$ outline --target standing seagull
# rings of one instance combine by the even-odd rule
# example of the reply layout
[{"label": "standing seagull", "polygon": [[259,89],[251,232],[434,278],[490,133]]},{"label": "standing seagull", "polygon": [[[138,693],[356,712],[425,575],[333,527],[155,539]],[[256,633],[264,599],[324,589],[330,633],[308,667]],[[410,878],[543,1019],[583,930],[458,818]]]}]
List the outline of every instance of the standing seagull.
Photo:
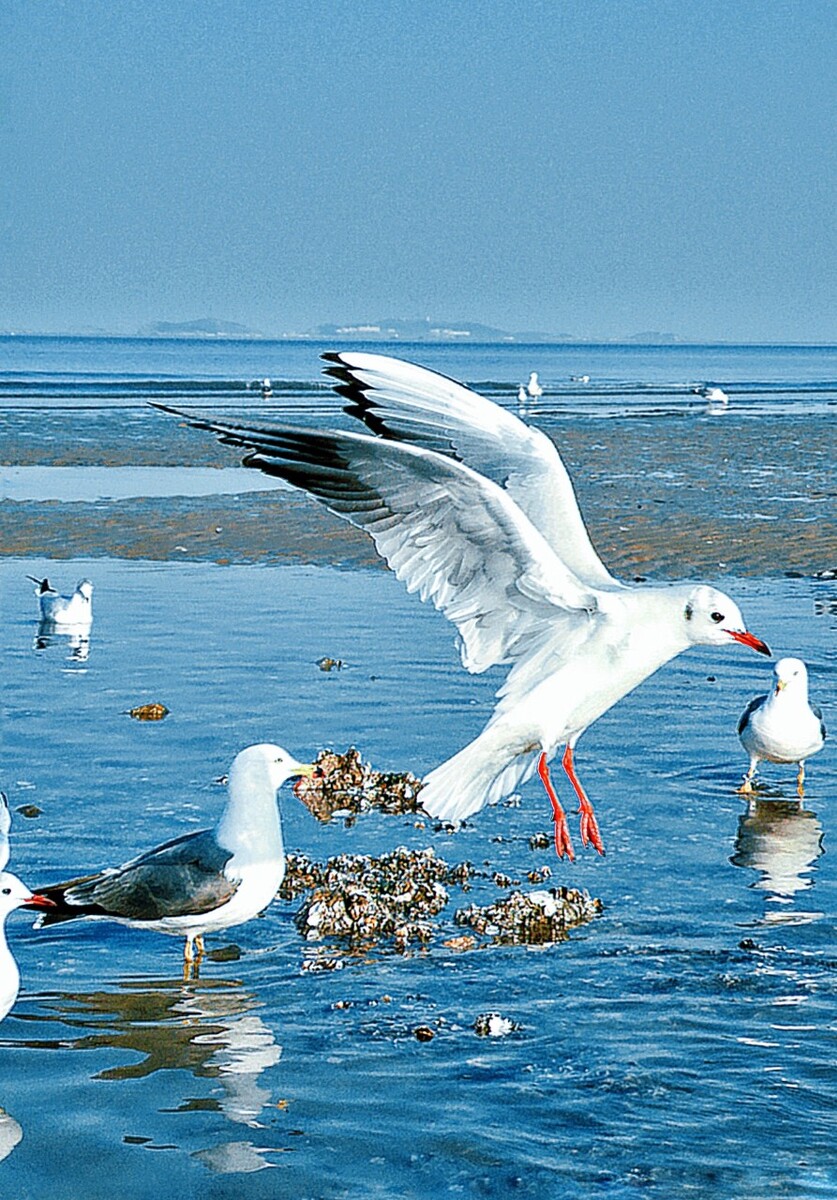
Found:
[{"label": "standing seagull", "polygon": [[582,842],[604,852],[592,806],[575,773],[572,753],[580,736],[598,717],[675,655],[695,644],[728,645],[734,640],[767,655],[770,649],[746,629],[734,601],[709,586],[626,586],[611,576],[594,550],[579,512],[571,482],[555,446],[542,432],[452,380],[400,360],[366,353],[325,354],[338,391],[350,401],[345,411],[363,421],[375,435],[241,424],[177,413],[194,426],[215,432],[223,442],[248,449],[244,464],[285,479],[371,535],[380,554],[408,588],[436,605],[458,628],[463,666],[476,674],[501,663],[512,666],[485,730],[459,753],[429,773],[420,797],[430,815],[455,823],[514,791],[537,770],[553,806],[556,851],[574,857],[566,819],[549,777],[548,761],[563,743],[563,766],[580,803]]},{"label": "standing seagull", "polygon": [[36,907],[52,907],[52,902],[42,895],[34,894],[15,876],[4,870],[9,858],[9,841],[10,815],[6,796],[0,791],[0,1021],[6,1016],[13,1006],[19,991],[20,977],[17,964],[8,946],[5,934],[5,921],[9,913],[24,905]]},{"label": "standing seagull", "polygon": [[92,624],[92,603],[93,583],[87,579],[81,580],[70,597],[61,596],[58,591],[50,585],[48,578],[40,579],[29,575],[26,577],[37,585],[36,591],[39,601],[41,621],[49,626],[88,625]]},{"label": "standing seagull", "polygon": [[739,790],[743,795],[754,792],[753,781],[759,762],[763,760],[783,764],[794,763],[798,764],[797,791],[800,798],[804,796],[805,760],[822,748],[827,733],[822,713],[818,706],[809,704],[807,667],[800,659],[789,657],[777,661],[774,670],[777,682],[774,691],[752,699],[742,714],[738,724],[739,739],[750,758],[750,765]]},{"label": "standing seagull", "polygon": [[42,889],[56,907],[40,919],[39,925],[48,925],[82,916],[108,917],[129,925],[185,937],[184,960],[188,965],[204,954],[203,934],[243,923],[262,911],[273,898],[285,874],[285,857],[276,792],[289,777],[314,774],[315,767],[297,762],[277,745],[261,744],[248,747],[235,757],[229,772],[227,805],[214,829],[187,834],[165,843],[118,867]]},{"label": "standing seagull", "polygon": [[540,398],[543,394],[543,389],[539,383],[537,372],[531,372],[527,386],[528,395],[533,398]]}]

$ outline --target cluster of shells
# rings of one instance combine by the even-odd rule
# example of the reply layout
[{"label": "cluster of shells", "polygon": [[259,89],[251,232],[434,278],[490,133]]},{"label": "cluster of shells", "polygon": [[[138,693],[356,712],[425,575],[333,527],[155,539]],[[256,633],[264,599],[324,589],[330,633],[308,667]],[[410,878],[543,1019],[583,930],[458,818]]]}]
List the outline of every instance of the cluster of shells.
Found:
[{"label": "cluster of shells", "polygon": [[391,814],[411,813],[419,810],[418,793],[422,785],[421,781],[411,773],[379,772],[363,761],[358,750],[352,746],[343,754],[328,750],[321,751],[316,761],[317,773],[313,777],[300,780],[294,789],[296,794],[317,818],[324,821],[336,816],[350,817],[373,808]]},{"label": "cluster of shells", "polygon": [[[336,940],[353,949],[365,949],[384,943],[400,951],[429,942],[436,932],[436,921],[449,902],[449,887],[468,889],[475,872],[468,861],[451,866],[432,848],[414,850],[401,847],[380,856],[341,854],[320,865],[301,854],[288,854],[280,897],[288,901],[303,900],[294,920],[305,941],[319,944]],[[565,940],[569,929],[592,919],[601,911],[601,902],[578,890],[561,887],[524,893],[518,890],[485,907],[473,905],[455,912],[454,923],[474,931],[444,940],[447,949],[469,950],[488,941],[509,944],[543,944]],[[316,775],[300,780],[293,790],[316,817],[324,821],[336,816],[351,818],[372,808],[390,814],[417,813],[421,781],[409,773],[385,773],[374,770],[354,747],[341,754],[327,749],[318,754]],[[488,876],[498,888],[518,888],[521,881],[497,872]],[[552,873],[546,865],[526,872],[528,883],[543,884]],[[311,959],[312,969],[333,969],[341,964],[339,959],[327,959],[319,952]],[[530,849],[542,849],[541,836],[530,841]]]},{"label": "cluster of shells", "polygon": [[482,907],[475,905],[457,911],[454,918],[458,925],[467,926],[496,944],[546,944],[564,940],[568,937],[568,930],[593,919],[602,912],[602,901],[591,897],[587,891],[562,886],[555,888],[524,893],[515,891],[492,904]]},{"label": "cluster of shells", "polygon": [[297,927],[306,939],[340,938],[357,945],[370,945],[384,940],[403,950],[411,944],[428,942],[433,934],[433,919],[448,905],[450,884],[466,887],[473,870],[468,862],[451,866],[431,848],[415,851],[400,847],[379,857],[344,854],[329,859],[324,866],[312,862],[304,856],[289,855],[284,879],[279,894],[286,899],[293,899],[302,892],[309,892],[295,917]]}]

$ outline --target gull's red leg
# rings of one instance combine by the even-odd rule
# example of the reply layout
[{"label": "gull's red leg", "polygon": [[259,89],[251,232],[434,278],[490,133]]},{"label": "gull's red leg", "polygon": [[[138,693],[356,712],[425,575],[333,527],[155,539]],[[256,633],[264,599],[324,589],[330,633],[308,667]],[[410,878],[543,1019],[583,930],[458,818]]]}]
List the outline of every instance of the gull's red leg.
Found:
[{"label": "gull's red leg", "polygon": [[563,755],[562,764],[579,800],[579,811],[581,815],[580,828],[582,843],[585,847],[591,843],[601,855],[605,854],[604,848],[592,805],[575,773],[573,762],[573,753],[572,746],[568,744]]},{"label": "gull's red leg", "polygon": [[562,858],[566,852],[570,861],[574,861],[575,856],[565,814],[553,786],[549,772],[546,753],[542,752],[538,760],[537,771],[550,800],[553,811],[555,848],[558,856]]}]

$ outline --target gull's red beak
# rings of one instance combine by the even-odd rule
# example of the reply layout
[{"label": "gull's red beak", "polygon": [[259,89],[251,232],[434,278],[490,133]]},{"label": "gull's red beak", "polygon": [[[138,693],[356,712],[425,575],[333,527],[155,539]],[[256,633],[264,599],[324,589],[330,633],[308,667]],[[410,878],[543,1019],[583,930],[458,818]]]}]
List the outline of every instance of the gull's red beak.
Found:
[{"label": "gull's red beak", "polygon": [[748,631],[727,630],[730,636],[738,642],[758,652],[767,656],[772,656],[772,653],[767,644]]},{"label": "gull's red beak", "polygon": [[56,902],[44,895],[37,893],[33,893],[25,903],[25,907],[30,908],[45,908],[56,907]]}]

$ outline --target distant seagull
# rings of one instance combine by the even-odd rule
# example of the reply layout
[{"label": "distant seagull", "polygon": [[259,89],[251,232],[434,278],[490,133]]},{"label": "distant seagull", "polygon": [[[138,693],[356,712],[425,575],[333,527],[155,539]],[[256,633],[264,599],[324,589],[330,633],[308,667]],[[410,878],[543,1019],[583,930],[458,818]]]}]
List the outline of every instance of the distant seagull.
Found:
[{"label": "distant seagull", "polygon": [[804,796],[805,760],[823,748],[826,732],[821,710],[808,702],[808,678],[806,665],[799,658],[786,657],[775,664],[776,686],[772,693],[759,696],[750,701],[739,720],[738,732],[741,743],[750,758],[750,765],[739,791],[743,794],[753,793],[753,781],[759,762],[763,760],[781,764],[798,764],[797,791],[800,797]]},{"label": "distant seagull", "polygon": [[57,906],[38,920],[38,925],[49,925],[82,916],[108,917],[132,926],[185,937],[184,959],[187,966],[204,954],[203,934],[247,922],[271,902],[285,874],[285,857],[276,792],[292,776],[313,775],[315,767],[297,762],[284,750],[273,744],[258,744],[241,751],[231,765],[228,783],[229,800],[215,828],[184,835],[165,843],[120,866],[42,889],[45,896]]},{"label": "distant seagull", "polygon": [[532,398],[540,398],[543,394],[543,390],[538,381],[538,372],[531,372],[527,386],[528,395]]},{"label": "distant seagull", "polygon": [[5,932],[5,921],[9,913],[24,905],[47,908],[52,906],[52,902],[42,895],[34,894],[15,876],[4,870],[9,858],[9,841],[10,815],[6,796],[0,792],[0,1021],[6,1016],[13,1006],[18,994],[20,982],[19,970],[7,942]]},{"label": "distant seagull", "polygon": [[719,405],[726,406],[729,402],[729,396],[721,387],[707,384],[693,389],[694,393],[701,396],[707,400],[710,405]]},{"label": "distant seagull", "polygon": [[47,578],[39,579],[27,574],[27,578],[37,585],[36,592],[39,602],[41,621],[53,626],[71,626],[88,625],[92,623],[92,605],[93,583],[87,579],[80,580],[71,596],[67,597],[60,595],[56,589],[51,586]]},{"label": "distant seagull", "polygon": [[581,375],[574,375],[570,377],[572,382],[577,382],[586,384],[590,382],[590,376],[586,374]]},{"label": "distant seagull", "polygon": [[525,405],[529,398],[525,387],[521,384],[518,390],[518,401],[521,405]]},{"label": "distant seagull", "polygon": [[427,776],[420,803],[431,815],[455,823],[516,790],[537,769],[552,804],[557,853],[574,856],[566,821],[546,765],[563,743],[562,764],[580,802],[582,842],[604,852],[592,807],[574,771],[572,750],[588,726],[665,663],[692,645],[728,646],[734,640],[767,655],[770,649],[746,629],[735,602],[709,586],[627,586],[608,573],[589,540],[567,472],[552,441],[542,432],[452,380],[395,358],[351,352],[325,355],[339,392],[350,401],[344,411],[364,422],[376,435],[264,425],[255,426],[176,413],[190,422],[248,450],[243,463],[290,482],[372,536],[377,549],[409,590],[434,603],[459,629],[463,665],[474,674],[499,664],[512,666],[493,715],[481,735]]},{"label": "distant seagull", "polygon": [[265,377],[261,383],[261,393],[263,398],[270,398],[272,395],[272,386],[270,378]]}]

